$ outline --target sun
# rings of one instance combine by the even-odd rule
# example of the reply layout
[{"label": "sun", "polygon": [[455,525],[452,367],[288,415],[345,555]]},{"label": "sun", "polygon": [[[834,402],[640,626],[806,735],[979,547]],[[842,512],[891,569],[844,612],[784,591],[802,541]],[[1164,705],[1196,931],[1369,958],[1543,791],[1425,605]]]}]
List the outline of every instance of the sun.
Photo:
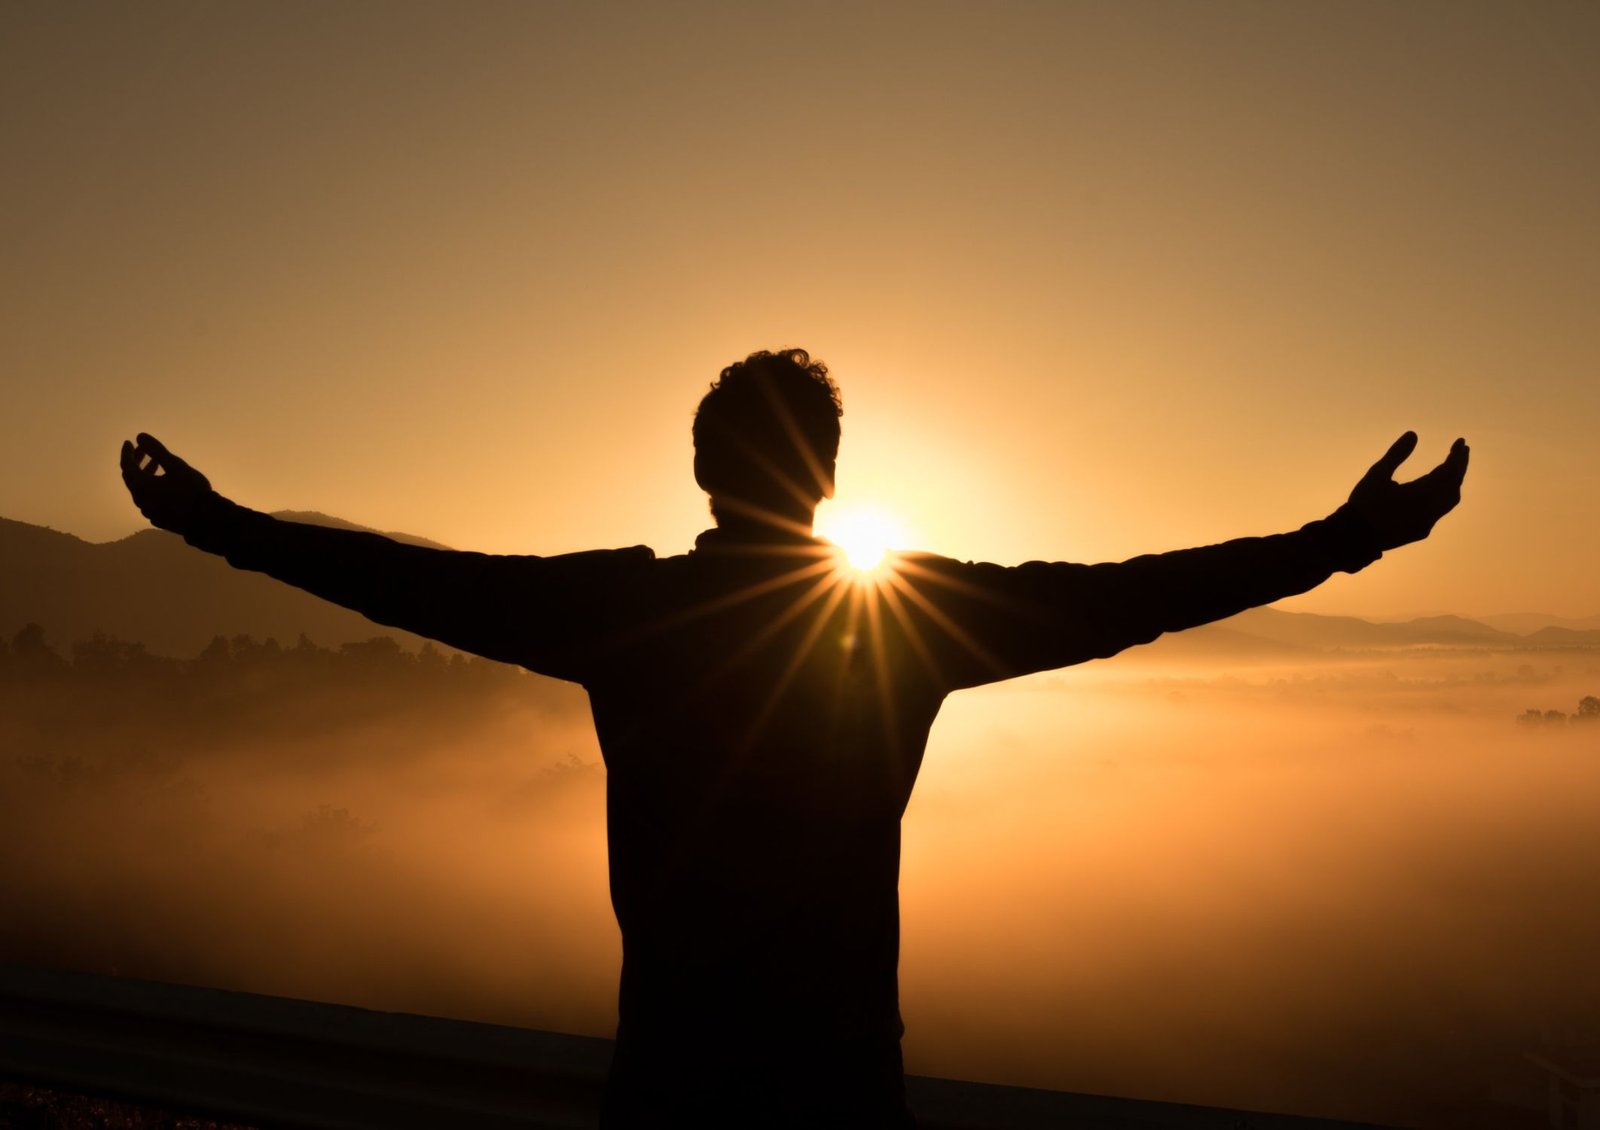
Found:
[{"label": "sun", "polygon": [[862,573],[869,573],[881,568],[891,549],[905,547],[907,540],[905,527],[891,515],[874,507],[848,505],[836,506],[830,504],[817,513],[816,533],[842,549],[851,568]]}]

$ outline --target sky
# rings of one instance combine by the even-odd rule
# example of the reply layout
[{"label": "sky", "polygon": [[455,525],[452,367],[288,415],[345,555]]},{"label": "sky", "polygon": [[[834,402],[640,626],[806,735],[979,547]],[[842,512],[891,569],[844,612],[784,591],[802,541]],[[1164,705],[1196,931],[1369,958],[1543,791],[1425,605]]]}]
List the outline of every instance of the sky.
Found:
[{"label": "sky", "polygon": [[0,515],[107,541],[141,527],[114,470],[119,440],[146,429],[204,471],[223,494],[260,509],[310,509],[487,552],[547,553],[641,543],[680,553],[710,520],[690,473],[692,408],[719,368],[755,349],[802,345],[831,365],[845,398],[838,501],[893,513],[916,546],[962,558],[1104,560],[1292,528],[1328,513],[1399,432],[1419,431],[1418,473],[1462,434],[1474,449],[1462,505],[1429,540],[1284,606],[1365,615],[1600,612],[1600,464],[1593,437],[1600,410],[1600,8],[1578,2],[640,4],[618,3],[7,3],[0,22]]}]

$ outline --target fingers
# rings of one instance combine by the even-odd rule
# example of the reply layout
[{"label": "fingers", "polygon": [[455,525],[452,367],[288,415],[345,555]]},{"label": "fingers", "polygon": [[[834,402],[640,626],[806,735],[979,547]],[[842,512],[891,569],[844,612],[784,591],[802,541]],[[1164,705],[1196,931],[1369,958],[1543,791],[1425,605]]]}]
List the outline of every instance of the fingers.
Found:
[{"label": "fingers", "polygon": [[[119,462],[124,480],[132,485],[136,477],[153,476],[157,471],[159,464],[153,453],[136,442],[124,441],[120,451]],[[141,435],[140,440],[148,438]]]},{"label": "fingers", "polygon": [[1398,438],[1387,451],[1371,468],[1364,478],[1369,481],[1384,481],[1392,479],[1396,471],[1414,451],[1418,441],[1418,435],[1413,431],[1407,431]]},{"label": "fingers", "polygon": [[153,477],[189,467],[182,459],[174,455],[157,439],[147,433],[140,432],[134,442],[124,441],[121,452],[121,465],[125,480],[130,474],[141,473]]},{"label": "fingers", "polygon": [[1458,438],[1453,444],[1445,459],[1435,469],[1435,473],[1455,486],[1459,486],[1463,479],[1468,465],[1470,450],[1463,439]]},{"label": "fingers", "polygon": [[1470,450],[1464,439],[1458,438],[1453,444],[1445,459],[1422,477],[1430,482],[1444,485],[1453,490],[1457,490],[1461,485],[1469,462]]},{"label": "fingers", "polygon": [[209,480],[185,461],[171,452],[155,437],[141,431],[132,442],[124,441],[120,454],[120,464],[124,482],[143,509],[144,500],[161,499],[163,505],[189,509],[198,497],[211,489]]},{"label": "fingers", "polygon": [[140,432],[136,437],[137,445],[141,455],[148,457],[149,461],[145,469],[152,474],[160,474],[164,471],[168,472],[181,463],[159,440],[147,433]]},{"label": "fingers", "polygon": [[119,461],[122,478],[127,489],[132,493],[136,493],[140,485],[139,480],[140,473],[139,462],[139,457],[132,442],[124,441],[121,447]]}]

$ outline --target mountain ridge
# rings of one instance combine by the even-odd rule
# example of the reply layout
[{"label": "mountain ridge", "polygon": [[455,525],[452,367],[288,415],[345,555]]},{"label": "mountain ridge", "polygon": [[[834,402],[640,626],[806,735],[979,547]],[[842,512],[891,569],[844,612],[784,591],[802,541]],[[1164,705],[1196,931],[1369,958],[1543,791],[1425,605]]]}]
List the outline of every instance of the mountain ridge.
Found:
[{"label": "mountain ridge", "polygon": [[[97,631],[144,644],[151,653],[183,657],[197,654],[214,636],[248,635],[291,643],[303,633],[325,647],[390,634],[410,647],[421,646],[421,637],[381,625],[259,574],[233,569],[217,556],[195,552],[174,534],[150,528],[113,541],[95,543],[52,528],[0,518],[0,638],[7,638],[29,621],[42,624],[52,645],[62,648]],[[1499,618],[1506,623],[1539,625],[1526,632],[1511,631],[1480,619],[1440,613],[1396,622],[1288,611],[1267,606],[1159,640],[1153,653],[1197,659],[1247,658],[1288,660],[1317,653],[1400,649],[1410,647],[1600,647],[1600,617],[1589,618],[1597,623],[1522,613]],[[315,511],[277,511],[274,516],[293,521],[377,533],[408,544],[447,550],[443,544],[411,534],[384,532]]]},{"label": "mountain ridge", "polygon": [[98,631],[142,644],[153,654],[181,657],[195,656],[215,636],[247,635],[292,644],[302,633],[326,647],[388,634],[415,648],[422,638],[375,624],[365,618],[259,574],[234,569],[221,558],[194,551],[175,534],[155,529],[142,530],[112,542],[93,543],[55,529],[0,518],[0,638],[8,637],[29,621],[43,625],[48,643],[61,649]]}]

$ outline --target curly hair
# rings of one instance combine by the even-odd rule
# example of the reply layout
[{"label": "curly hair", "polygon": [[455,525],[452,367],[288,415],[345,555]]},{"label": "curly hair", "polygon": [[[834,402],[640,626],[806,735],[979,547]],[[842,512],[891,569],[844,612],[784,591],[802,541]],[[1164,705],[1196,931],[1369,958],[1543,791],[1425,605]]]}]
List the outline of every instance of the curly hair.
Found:
[{"label": "curly hair", "polygon": [[799,504],[814,505],[831,487],[832,468],[838,452],[842,408],[839,391],[823,361],[813,360],[805,349],[794,348],[775,351],[758,351],[723,369],[699,404],[693,423],[697,478],[704,489],[787,511]]}]

